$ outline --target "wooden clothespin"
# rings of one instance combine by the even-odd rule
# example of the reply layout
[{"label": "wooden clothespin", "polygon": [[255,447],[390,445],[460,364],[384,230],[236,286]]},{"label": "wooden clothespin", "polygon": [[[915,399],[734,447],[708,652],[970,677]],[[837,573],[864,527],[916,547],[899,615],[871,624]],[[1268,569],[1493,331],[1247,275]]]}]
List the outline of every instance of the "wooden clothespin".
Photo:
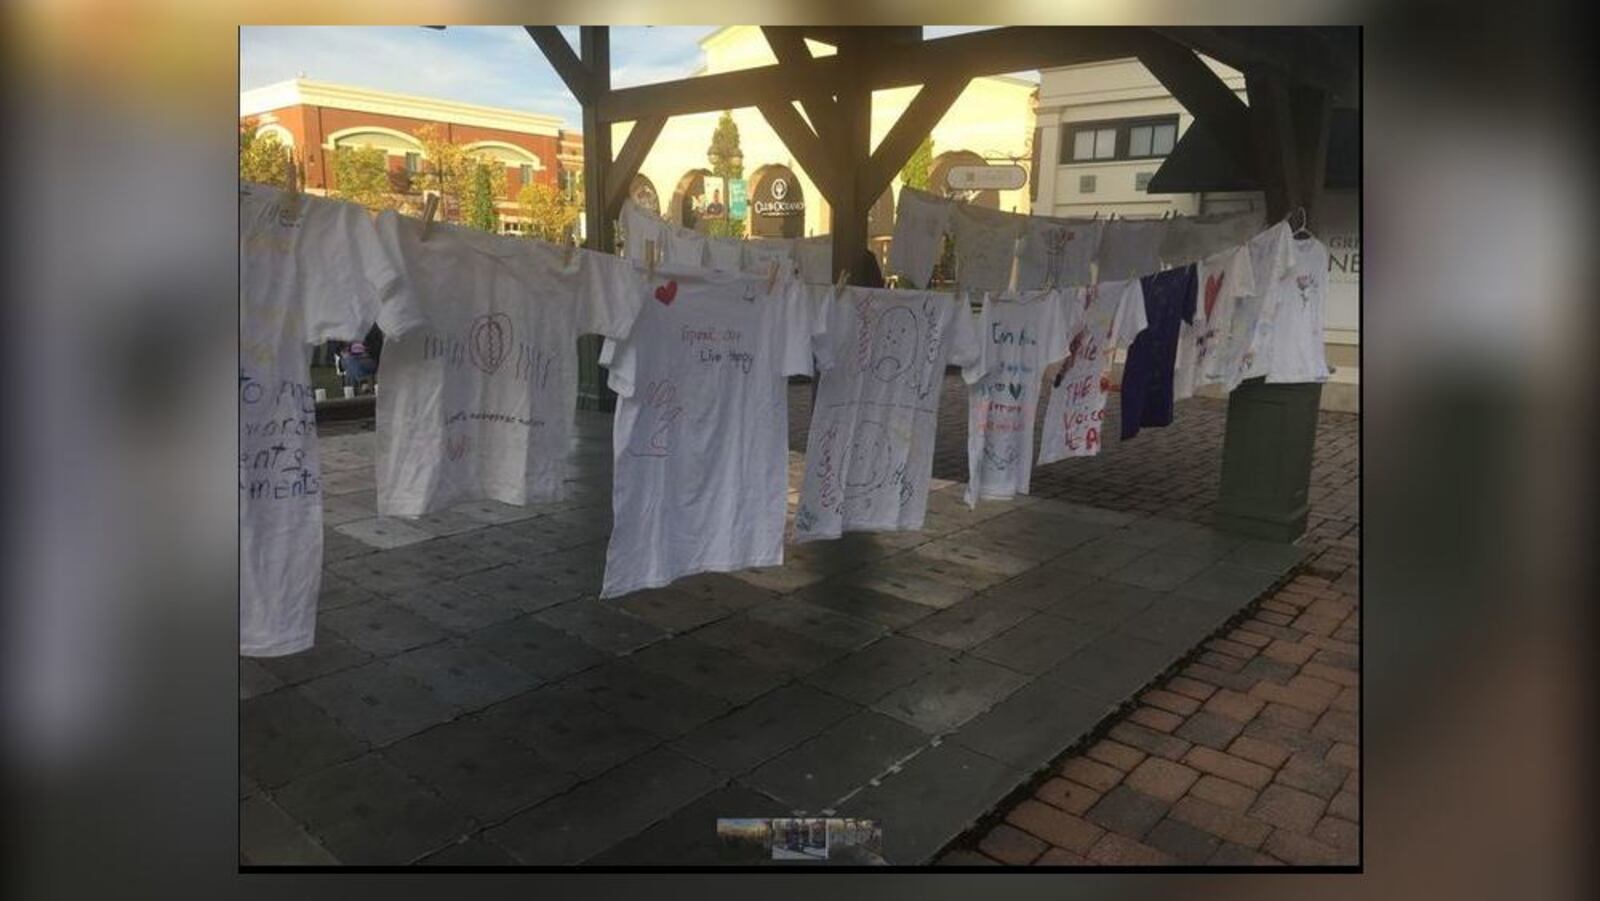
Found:
[{"label": "wooden clothespin", "polygon": [[431,225],[437,213],[439,202],[439,194],[431,194],[426,198],[422,216],[421,240],[427,240],[431,229]]},{"label": "wooden clothespin", "polygon": [[1094,221],[1098,220],[1099,215],[1100,211],[1096,209],[1090,221]]},{"label": "wooden clothespin", "polygon": [[1024,239],[1020,235],[1013,241],[1013,252],[1008,282],[1007,293],[1012,295],[1016,294],[1019,277],[1020,255]]},{"label": "wooden clothespin", "polygon": [[570,238],[566,241],[563,256],[563,268],[570,268],[572,264],[576,249],[575,245]]},{"label": "wooden clothespin", "polygon": [[769,275],[766,287],[766,293],[770,295],[774,290],[779,268],[779,261],[775,259],[771,261]]},{"label": "wooden clothespin", "polygon": [[645,245],[645,253],[647,264],[647,281],[653,281],[655,276],[656,266],[656,242],[653,240],[646,240]]},{"label": "wooden clothespin", "polygon": [[836,299],[842,291],[847,285],[849,274],[849,269],[841,269],[834,285],[834,295]]}]

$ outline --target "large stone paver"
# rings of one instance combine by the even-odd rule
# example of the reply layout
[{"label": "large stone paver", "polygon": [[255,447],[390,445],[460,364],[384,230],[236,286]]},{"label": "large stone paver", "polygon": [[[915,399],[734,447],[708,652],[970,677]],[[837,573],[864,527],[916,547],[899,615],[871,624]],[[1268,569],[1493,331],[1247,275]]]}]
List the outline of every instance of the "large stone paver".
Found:
[{"label": "large stone paver", "polygon": [[[395,527],[373,515],[372,434],[345,425],[324,434],[324,462],[348,474],[329,504],[322,627],[312,652],[243,664],[245,862],[473,863],[718,863],[715,818],[819,812],[881,818],[890,862],[927,862],[949,844],[949,864],[987,860],[987,851],[1041,863],[1340,861],[1355,843],[1357,647],[1353,628],[1355,420],[1324,415],[1309,537],[1295,548],[1243,541],[1211,530],[1224,405],[1200,400],[1180,404],[1178,422],[1093,458],[1037,468],[1032,498],[965,507],[965,398],[953,379],[941,408],[935,474],[926,530],[788,546],[783,567],[695,577],[603,605],[595,600],[610,524],[608,419],[582,413],[566,500],[523,508],[475,502]],[[992,809],[1308,555],[1321,582],[1286,589],[1125,714],[1092,751],[1106,785],[1085,786],[1076,768],[1043,781],[1025,814]],[[791,475],[798,485],[810,391],[791,388]],[[1168,806],[1153,824],[1128,792]],[[1008,823],[958,838],[987,812]],[[1245,764],[1268,772],[1263,785],[1241,785]],[[1127,823],[1127,835],[1083,817]]]}]

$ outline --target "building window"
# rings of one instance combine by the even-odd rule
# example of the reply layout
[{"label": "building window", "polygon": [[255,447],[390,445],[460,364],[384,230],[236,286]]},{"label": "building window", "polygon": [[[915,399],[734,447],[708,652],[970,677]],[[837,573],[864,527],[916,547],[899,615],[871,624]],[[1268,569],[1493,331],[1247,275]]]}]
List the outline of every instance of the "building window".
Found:
[{"label": "building window", "polygon": [[532,164],[522,164],[520,167],[520,183],[525,186],[533,183],[533,174],[534,170]]},{"label": "building window", "polygon": [[404,157],[405,165],[405,172],[410,175],[416,175],[420,170],[420,153],[414,152],[406,152]]},{"label": "building window", "polygon": [[1082,175],[1079,179],[1079,192],[1083,194],[1089,194],[1096,192],[1096,183],[1097,179],[1095,175]]},{"label": "building window", "polygon": [[1135,178],[1135,189],[1142,192],[1146,191],[1154,173],[1149,171],[1136,173]]},{"label": "building window", "polygon": [[1175,116],[1062,125],[1063,137],[1060,164],[1101,161],[1157,158],[1169,155],[1176,143],[1178,120]]}]

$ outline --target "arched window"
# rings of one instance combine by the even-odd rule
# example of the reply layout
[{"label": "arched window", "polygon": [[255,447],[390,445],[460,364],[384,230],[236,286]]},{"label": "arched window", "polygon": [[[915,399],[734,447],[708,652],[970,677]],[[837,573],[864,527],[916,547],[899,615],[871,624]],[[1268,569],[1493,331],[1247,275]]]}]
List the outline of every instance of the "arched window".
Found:
[{"label": "arched window", "polygon": [[282,125],[276,123],[263,125],[254,132],[257,139],[271,135],[284,147],[293,148],[295,143],[292,133]]},{"label": "arched window", "polygon": [[491,140],[484,140],[465,145],[466,152],[482,160],[498,162],[509,168],[520,169],[525,166],[531,167],[531,171],[540,171],[545,168],[539,156],[521,147],[507,142]]},{"label": "arched window", "polygon": [[345,147],[374,147],[382,150],[390,156],[403,157],[409,153],[421,154],[423,150],[422,144],[418,139],[397,130],[374,126],[368,126],[342,130],[329,135],[326,146],[334,149]]}]

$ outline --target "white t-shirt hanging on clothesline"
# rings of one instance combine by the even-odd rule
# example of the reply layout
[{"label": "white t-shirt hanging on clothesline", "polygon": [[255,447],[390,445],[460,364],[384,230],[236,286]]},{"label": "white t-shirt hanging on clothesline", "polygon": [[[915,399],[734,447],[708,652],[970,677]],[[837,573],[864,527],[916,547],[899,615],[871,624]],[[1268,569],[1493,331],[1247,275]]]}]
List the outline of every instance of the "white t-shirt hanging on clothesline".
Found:
[{"label": "white t-shirt hanging on clothesline", "polygon": [[[239,186],[239,618],[239,653],[246,656],[280,656],[305,650],[313,645],[322,565],[323,513],[314,392],[309,373],[312,347],[327,340],[360,340],[383,308],[404,304],[405,283],[391,253],[383,246],[367,212],[359,206],[302,194],[290,204],[279,189],[258,185]],[[413,327],[416,322],[395,315],[392,324],[397,332]]]},{"label": "white t-shirt hanging on clothesline", "polygon": [[956,263],[956,281],[964,291],[1003,291],[1008,286],[1018,238],[1025,224],[1026,217],[966,204],[957,204],[952,215],[951,228],[955,243]]},{"label": "white t-shirt hanging on clothesline", "polygon": [[820,285],[832,285],[836,274],[832,272],[832,235],[820,235],[799,240],[794,243],[794,256],[797,263],[801,280],[807,284]]},{"label": "white t-shirt hanging on clothesline", "polygon": [[1211,370],[1213,357],[1230,326],[1238,300],[1254,293],[1255,283],[1248,242],[1209,256],[1197,264],[1197,304],[1193,323],[1182,322],[1174,372],[1174,400],[1192,397],[1197,386],[1215,383],[1216,379],[1206,373]]},{"label": "white t-shirt hanging on clothesline", "polygon": [[1224,323],[1219,315],[1216,325],[1219,335],[1201,368],[1201,384],[1220,384],[1229,392],[1247,378],[1265,375],[1271,340],[1273,306],[1278,293],[1272,289],[1283,279],[1292,277],[1294,262],[1293,232],[1286,223],[1280,222],[1250,239],[1247,244],[1253,281],[1249,293],[1236,295],[1232,314]]},{"label": "white t-shirt hanging on clothesline", "polygon": [[666,231],[666,261],[675,265],[693,267],[705,267],[708,240],[705,234],[684,227],[671,226]]},{"label": "white t-shirt hanging on clothesline", "polygon": [[770,238],[747,240],[744,247],[744,268],[747,273],[767,275],[773,262],[778,263],[780,273],[791,273],[793,257],[793,243],[792,239]]},{"label": "white t-shirt hanging on clothesline", "polygon": [[602,598],[662,585],[691,574],[782,563],[788,475],[787,376],[812,371],[813,336],[821,331],[826,309],[813,307],[799,282],[781,276],[769,294],[767,277],[663,267],[643,290],[643,308],[628,338],[608,343],[602,354],[609,367],[608,384],[620,395],[615,416],[613,494],[614,524],[608,548]]},{"label": "white t-shirt hanging on clothesline", "polygon": [[743,241],[730,237],[712,237],[708,240],[707,257],[711,269],[727,272],[737,272],[743,269]]},{"label": "white t-shirt hanging on clothesline", "polygon": [[1071,336],[1076,333],[1084,311],[1075,291],[1048,290],[1001,296],[986,295],[979,323],[980,360],[963,373],[970,387],[968,427],[969,479],[965,496],[968,505],[975,505],[979,499],[1006,499],[1029,492],[1037,408],[1045,368],[1064,359]]},{"label": "white t-shirt hanging on clothesline", "polygon": [[1078,304],[1084,314],[1069,344],[1069,358],[1054,381],[1045,416],[1039,458],[1041,464],[1071,457],[1098,455],[1103,439],[1103,415],[1110,384],[1109,372],[1115,348],[1129,346],[1148,323],[1140,281],[1136,278],[1077,288],[1068,302]]},{"label": "white t-shirt hanging on clothesline", "polygon": [[377,508],[383,515],[418,516],[468,500],[491,499],[516,506],[562,497],[578,383],[577,338],[584,334],[626,337],[639,310],[640,270],[622,257],[577,250],[567,265],[564,249],[541,241],[493,235],[462,227],[436,224],[423,242],[420,222],[385,211],[377,224],[386,241],[398,247],[427,327],[386,344],[381,369],[383,389],[377,401]]},{"label": "white t-shirt hanging on clothesline", "polygon": [[1171,219],[1159,252],[1160,259],[1168,266],[1179,266],[1199,261],[1244,243],[1263,229],[1264,217],[1262,211],[1251,210],[1242,212],[1193,217],[1178,216]]},{"label": "white t-shirt hanging on clothesline", "polygon": [[926,287],[939,258],[942,241],[948,227],[953,205],[948,199],[909,187],[902,187],[899,193],[888,263],[891,270],[917,287]]},{"label": "white t-shirt hanging on clothesline", "polygon": [[821,373],[807,443],[805,475],[795,521],[796,541],[836,538],[846,531],[919,530],[924,523],[940,396],[946,365],[971,366],[978,356],[973,318],[966,304],[947,292],[846,288],[834,305],[817,352]]},{"label": "white t-shirt hanging on clothesline", "polygon": [[1086,285],[1092,280],[1091,266],[1098,252],[1105,221],[1029,216],[1026,221],[1018,261],[1018,289],[1025,291]]},{"label": "white t-shirt hanging on clothesline", "polygon": [[1280,280],[1276,287],[1277,296],[1273,304],[1275,311],[1265,380],[1270,383],[1325,382],[1330,375],[1325,355],[1324,319],[1326,302],[1329,254],[1325,245],[1314,237],[1294,239],[1294,265],[1290,277]]},{"label": "white t-shirt hanging on clothesline", "polygon": [[1103,282],[1138,278],[1161,271],[1159,252],[1170,224],[1165,219],[1139,220],[1119,219],[1108,221],[1105,225],[1099,249],[1097,279]]},{"label": "white t-shirt hanging on clothesline", "polygon": [[631,198],[624,201],[620,217],[626,255],[629,259],[642,263],[649,263],[646,256],[647,242],[654,242],[657,249],[658,259],[663,258],[667,250],[665,246],[668,226],[660,217],[639,206]]}]

